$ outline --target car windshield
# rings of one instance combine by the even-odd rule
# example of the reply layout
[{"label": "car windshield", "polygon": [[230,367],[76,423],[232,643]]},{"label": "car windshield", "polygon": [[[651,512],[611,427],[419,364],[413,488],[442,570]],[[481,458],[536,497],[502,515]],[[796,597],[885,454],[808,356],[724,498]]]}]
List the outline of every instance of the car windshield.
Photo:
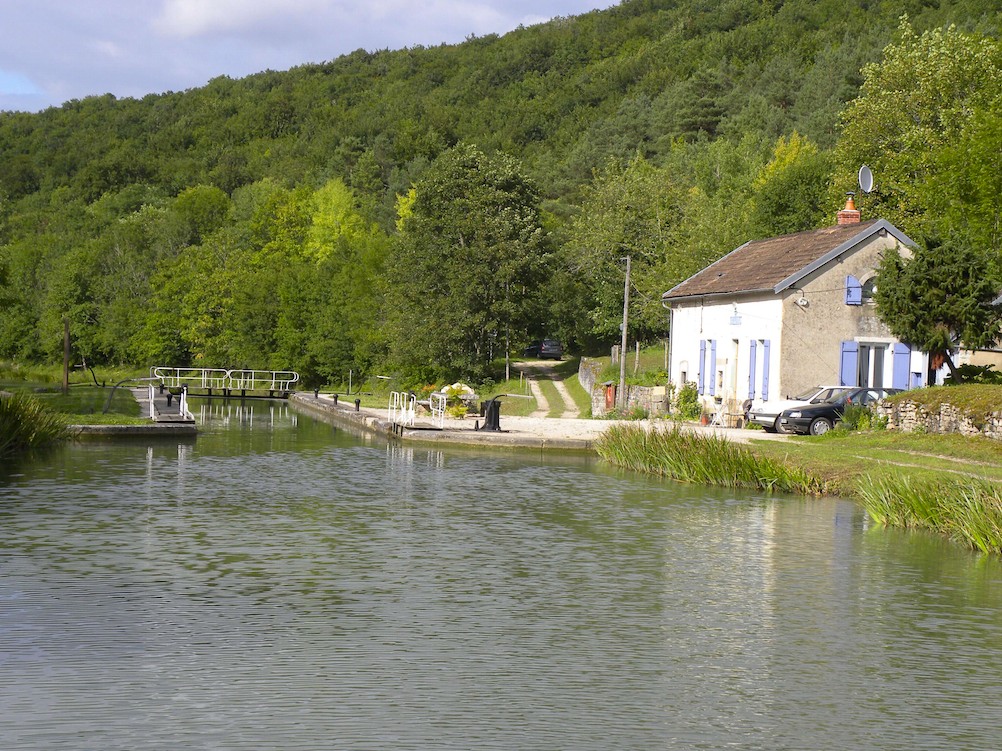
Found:
[{"label": "car windshield", "polygon": [[822,389],[816,386],[800,394],[796,395],[792,398],[793,400],[804,401],[808,401],[817,394]]},{"label": "car windshield", "polygon": [[843,405],[850,401],[857,403],[859,403],[861,394],[857,392],[849,391],[840,391],[835,393],[821,403],[828,404]]}]

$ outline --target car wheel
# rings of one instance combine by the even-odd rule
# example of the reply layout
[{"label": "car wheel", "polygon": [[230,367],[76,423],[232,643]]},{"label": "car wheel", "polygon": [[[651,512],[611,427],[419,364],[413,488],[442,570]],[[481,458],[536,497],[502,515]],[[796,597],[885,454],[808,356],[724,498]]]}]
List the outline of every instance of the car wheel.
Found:
[{"label": "car wheel", "polygon": [[828,432],[832,428],[832,424],[828,419],[819,417],[812,421],[810,425],[809,431],[811,435],[822,435]]},{"label": "car wheel", "polygon": [[777,416],[776,420],[775,420],[772,432],[780,434],[785,434],[788,432],[781,422],[781,417]]}]

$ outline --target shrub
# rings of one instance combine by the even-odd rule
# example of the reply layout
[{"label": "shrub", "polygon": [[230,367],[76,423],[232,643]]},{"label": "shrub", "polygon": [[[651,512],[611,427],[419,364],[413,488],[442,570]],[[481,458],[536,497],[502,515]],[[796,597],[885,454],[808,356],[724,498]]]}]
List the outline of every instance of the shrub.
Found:
[{"label": "shrub", "polygon": [[872,412],[866,407],[861,405],[849,404],[845,409],[841,421],[841,426],[848,431],[865,430],[869,429],[872,416]]},{"label": "shrub", "polygon": [[679,391],[676,402],[676,408],[679,415],[682,419],[693,420],[697,419],[703,410],[699,400],[697,385],[695,382],[686,382]]},{"label": "shrub", "polygon": [[997,385],[1002,384],[1002,372],[994,371],[991,364],[981,366],[972,364],[964,364],[956,367],[957,377],[955,381],[952,374],[948,376],[944,379],[944,385],[957,385],[961,383],[969,383],[990,384]]}]

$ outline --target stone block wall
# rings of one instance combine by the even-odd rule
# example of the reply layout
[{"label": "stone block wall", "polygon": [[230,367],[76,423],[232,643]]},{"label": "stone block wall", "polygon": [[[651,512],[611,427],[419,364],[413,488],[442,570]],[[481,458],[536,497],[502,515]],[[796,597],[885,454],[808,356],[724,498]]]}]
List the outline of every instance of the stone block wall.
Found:
[{"label": "stone block wall", "polygon": [[[651,416],[668,414],[669,406],[666,387],[662,386],[651,387],[627,385],[627,411],[639,408],[646,410]],[[591,394],[592,416],[599,417],[607,414],[607,384],[598,382],[598,375],[601,370],[601,363],[583,357],[579,369],[579,382]],[[612,387],[618,390],[618,381]]]},{"label": "stone block wall", "polygon": [[968,414],[951,404],[941,404],[936,411],[911,401],[902,401],[892,404],[879,402],[873,410],[876,415],[887,419],[889,429],[905,432],[921,432],[939,434],[957,433],[969,436],[980,435],[997,440],[1002,440],[1002,411],[979,417]]}]

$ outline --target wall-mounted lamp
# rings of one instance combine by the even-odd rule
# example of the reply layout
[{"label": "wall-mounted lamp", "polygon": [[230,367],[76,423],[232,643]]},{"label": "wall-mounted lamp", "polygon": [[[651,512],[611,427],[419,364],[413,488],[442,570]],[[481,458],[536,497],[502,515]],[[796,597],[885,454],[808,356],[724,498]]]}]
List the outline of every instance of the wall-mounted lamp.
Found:
[{"label": "wall-mounted lamp", "polygon": [[798,307],[805,308],[809,307],[810,303],[808,299],[802,296],[796,300],[795,299],[795,303]]}]

